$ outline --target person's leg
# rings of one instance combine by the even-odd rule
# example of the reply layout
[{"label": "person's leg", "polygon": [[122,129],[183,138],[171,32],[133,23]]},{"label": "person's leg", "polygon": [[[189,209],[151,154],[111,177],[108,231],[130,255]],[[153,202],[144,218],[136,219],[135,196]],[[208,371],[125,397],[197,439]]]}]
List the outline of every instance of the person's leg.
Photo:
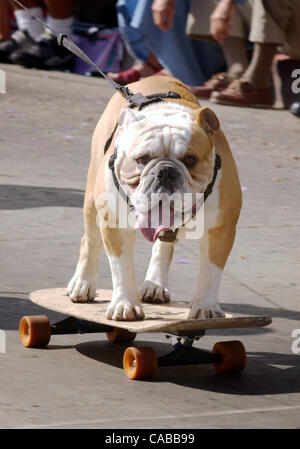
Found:
[{"label": "person's leg", "polygon": [[[273,103],[270,85],[271,83],[271,69],[274,56],[276,53],[278,45],[283,44],[285,40],[285,30],[289,21],[290,10],[288,6],[289,0],[279,0],[275,2],[268,0],[252,0],[253,10],[251,22],[251,29],[249,38],[254,44],[254,49],[251,61],[245,72],[240,79],[231,83],[226,89],[221,92],[214,92],[211,97],[211,102],[245,106],[249,106],[270,107]],[[269,5],[270,10],[276,11],[275,15],[271,16],[264,5]]]},{"label": "person's leg", "polygon": [[300,6],[298,0],[278,0],[275,2],[272,0],[253,0],[253,15],[252,20],[253,24],[251,28],[250,39],[254,44],[254,53],[250,64],[243,77],[248,80],[255,88],[262,88],[270,85],[271,70],[272,62],[278,46],[281,45],[288,54],[297,59],[300,58],[300,35],[299,31],[300,21]]},{"label": "person's leg", "polygon": [[283,51],[293,59],[300,60],[300,31],[299,33],[300,27],[300,2],[297,0],[292,0],[291,5],[292,12],[290,15],[290,22],[287,28],[287,33],[286,37],[287,37],[286,41],[283,47]]},{"label": "person's leg", "polygon": [[109,77],[119,83],[126,84],[137,81],[142,77],[151,76],[162,68],[161,64],[158,62],[154,54],[150,52],[149,48],[147,46],[145,38],[141,30],[132,26],[131,23],[135,13],[138,4],[138,0],[119,0],[116,5],[118,22],[118,26],[127,50],[129,54],[133,57],[135,61],[132,68],[118,73],[108,73]]},{"label": "person's leg", "polygon": [[47,23],[57,34],[61,33],[63,34],[70,35],[72,31],[71,27],[73,23],[73,16],[74,0],[63,0],[65,1],[57,0],[45,0],[48,11]]},{"label": "person's leg", "polygon": [[254,44],[254,49],[251,61],[243,76],[243,78],[250,82],[253,87],[258,89],[270,86],[272,62],[278,46],[285,42],[285,36],[290,14],[287,0],[277,0],[276,2],[267,0],[253,0],[253,9],[251,30],[250,35],[250,39]]},{"label": "person's leg", "polygon": [[213,91],[220,91],[226,88],[234,80],[238,79],[245,71],[248,65],[248,58],[244,39],[237,37],[232,37],[230,36],[225,39],[221,45],[226,64],[226,72],[218,73],[213,76],[201,86],[190,86],[193,93],[200,98],[209,98]]},{"label": "person's leg", "polygon": [[[45,69],[72,69],[74,57],[68,50],[58,45],[57,42],[56,36],[46,28],[33,45],[26,49],[14,52],[9,58],[12,62],[24,65],[25,67]],[[73,0],[64,0],[63,2],[59,0],[46,0],[45,2],[48,10],[47,25],[57,34],[62,33],[70,36],[72,32],[73,15]]]},{"label": "person's leg", "polygon": [[254,43],[254,49],[250,64],[247,69],[243,75],[243,78],[249,82],[254,88],[259,89],[270,87],[271,83],[271,68],[273,59],[276,53],[277,48],[277,44],[269,43]]},{"label": "person's leg", "polygon": [[[300,26],[300,4],[299,0],[278,0],[275,2],[271,0],[255,0],[258,13],[262,9],[261,5],[261,1],[263,1],[263,12],[264,16],[269,16],[269,21],[272,26],[272,30],[275,29],[280,38],[280,42],[281,46],[280,50],[292,58],[297,60],[300,59],[300,34],[299,30]],[[255,42],[254,38],[258,37],[254,35],[252,40]],[[275,42],[279,42],[277,38]]]},{"label": "person's leg", "polygon": [[10,5],[8,0],[0,0],[0,41],[4,41],[8,39],[9,39],[11,33],[10,30],[10,16],[11,10]]},{"label": "person's leg", "polygon": [[[20,7],[12,0],[10,0],[9,5],[6,1],[6,8],[11,7],[14,11],[17,24],[18,30],[13,33],[10,38],[0,42],[0,62],[13,62],[10,57],[17,51],[22,51],[29,48],[40,35],[43,31],[43,26],[30,15],[33,14],[41,18],[42,18],[43,12],[40,0],[24,0],[23,2],[25,7],[29,9],[30,13],[24,10]],[[4,5],[5,0],[0,0],[0,4]],[[0,10],[0,22],[3,18]]]},{"label": "person's leg", "polygon": [[[10,0],[10,4],[13,10],[14,10],[14,14],[16,19],[18,29],[22,31],[26,31],[33,40],[37,39],[43,31],[43,26],[28,13],[12,0]],[[31,14],[32,14],[41,18],[43,17],[43,13],[42,4],[41,0],[23,0],[23,5],[30,10]]]},{"label": "person's leg", "polygon": [[[226,65],[226,72],[218,73],[214,75],[201,86],[191,86],[191,89],[195,95],[201,98],[209,98],[213,91],[219,91],[224,89],[234,80],[240,77],[246,69],[248,65],[248,59],[245,41],[251,18],[251,6],[248,2],[235,8],[231,21],[229,35],[220,45],[222,50]],[[216,6],[215,0],[194,0],[189,15],[187,28],[187,32],[194,38],[202,40],[208,40],[212,39],[210,32],[210,17]]]},{"label": "person's leg", "polygon": [[150,51],[146,43],[145,37],[142,30],[136,27],[132,26],[132,21],[135,15],[138,4],[138,0],[118,0],[116,6],[118,25],[121,34],[128,52],[133,58],[145,63],[149,57]]},{"label": "person's leg", "polygon": [[188,0],[183,0],[176,2],[176,8],[173,27],[164,32],[158,29],[154,23],[151,10],[152,0],[139,0],[138,5],[137,12],[132,22],[132,26],[142,31],[146,39],[147,46],[163,67],[167,68],[173,75],[187,84],[194,85],[203,83],[204,77],[201,67],[197,60],[193,46],[185,32],[186,24],[186,19],[190,3]]},{"label": "person's leg", "polygon": [[50,16],[56,19],[65,19],[70,17],[73,15],[74,1],[72,0],[45,0],[46,6],[47,4],[48,13]]},{"label": "person's leg", "polygon": [[[32,8],[39,6],[42,6],[42,1],[40,0],[22,0],[22,5],[29,9]],[[20,6],[13,0],[9,0],[10,2],[11,7],[14,11],[19,10],[23,10],[21,6]]]},{"label": "person's leg", "polygon": [[236,79],[242,75],[246,69],[248,65],[248,58],[245,43],[245,39],[236,37],[229,36],[225,39],[221,45],[222,50],[225,58],[227,70],[227,76],[232,80]]}]

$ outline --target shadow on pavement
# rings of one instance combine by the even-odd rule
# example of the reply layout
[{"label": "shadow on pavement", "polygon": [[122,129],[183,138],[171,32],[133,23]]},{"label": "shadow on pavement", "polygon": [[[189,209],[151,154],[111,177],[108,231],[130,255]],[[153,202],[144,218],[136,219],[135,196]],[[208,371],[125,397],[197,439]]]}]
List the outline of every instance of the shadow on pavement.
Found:
[{"label": "shadow on pavement", "polygon": [[207,391],[236,395],[247,395],[252,396],[296,393],[300,392],[300,384],[298,380],[300,372],[299,363],[299,355],[265,352],[247,352],[247,365],[245,371],[240,374],[204,375],[201,371],[203,365],[194,368],[189,365],[188,369],[175,367],[176,371],[170,374],[165,371],[161,373],[160,381],[169,381],[186,387],[199,389]]},{"label": "shadow on pavement", "polygon": [[84,191],[77,189],[61,188],[19,185],[10,185],[0,184],[0,210],[15,210],[31,208],[46,207],[76,207],[83,208]]},{"label": "shadow on pavement", "polygon": [[[253,396],[257,395],[286,394],[300,392],[299,373],[300,375],[299,360],[299,355],[274,353],[268,352],[249,352],[247,355],[247,365],[245,371],[240,374],[229,374],[216,375],[212,364],[200,365],[194,365],[167,367],[160,367],[156,378],[149,380],[139,380],[139,382],[170,382],[185,387],[225,394]],[[113,345],[106,342],[92,341],[93,342],[82,343],[75,346],[76,350],[83,355],[97,361],[122,369],[122,362],[123,354],[128,344],[123,344]],[[139,341],[136,346],[150,346],[154,348],[158,356],[171,351],[171,345],[164,343],[154,343],[146,341]],[[135,346],[132,342],[129,346]]]},{"label": "shadow on pavement", "polygon": [[41,307],[33,303],[28,299],[21,298],[0,296],[0,329],[5,330],[18,330],[19,326],[19,322],[23,315],[47,315],[51,322],[55,322],[61,319],[63,319],[64,315],[58,313]]},{"label": "shadow on pavement", "polygon": [[300,322],[300,311],[285,309],[278,307],[265,307],[257,306],[250,304],[227,304],[223,303],[221,305],[224,310],[229,313],[238,314],[260,316],[270,316],[273,318],[283,318]]}]

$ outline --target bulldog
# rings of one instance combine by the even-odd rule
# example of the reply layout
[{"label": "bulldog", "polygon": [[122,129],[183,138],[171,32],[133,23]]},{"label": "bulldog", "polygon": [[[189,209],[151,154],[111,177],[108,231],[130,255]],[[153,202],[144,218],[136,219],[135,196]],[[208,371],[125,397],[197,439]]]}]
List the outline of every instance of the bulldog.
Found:
[{"label": "bulldog", "polygon": [[[175,243],[185,236],[186,221],[182,221],[181,226],[175,228],[176,213],[182,217],[183,213],[176,212],[173,203],[166,206],[162,198],[175,194],[181,196],[190,194],[190,219],[195,219],[199,213],[199,206],[195,198],[199,193],[204,195],[205,202],[200,208],[204,208],[203,230],[198,239],[199,255],[199,271],[194,295],[190,303],[189,319],[207,318],[225,316],[218,302],[218,292],[222,273],[234,242],[237,223],[241,207],[241,190],[236,166],[229,146],[214,112],[208,108],[201,108],[196,98],[185,84],[174,78],[153,76],[132,84],[130,89],[136,93],[140,92],[145,96],[172,92],[161,101],[155,101],[140,108],[132,108],[118,92],[113,96],[97,125],[92,140],[91,157],[87,180],[84,203],[84,222],[85,232],[82,238],[79,259],[75,273],[67,286],[67,294],[73,302],[92,301],[96,295],[96,288],[99,250],[103,244],[108,257],[112,274],[113,294],[105,316],[112,320],[140,320],[144,318],[142,303],[166,303],[170,301],[168,275]],[[142,290],[137,289],[133,259],[134,238],[137,230],[141,230],[145,238],[153,242],[152,255]],[[123,216],[134,216],[135,223],[130,226],[119,225],[125,221]],[[116,206],[114,199],[123,201],[122,214]],[[169,214],[169,222],[161,217],[167,207]],[[158,194],[156,203],[153,207],[149,199]],[[149,218],[154,210],[156,214],[155,225]]]}]

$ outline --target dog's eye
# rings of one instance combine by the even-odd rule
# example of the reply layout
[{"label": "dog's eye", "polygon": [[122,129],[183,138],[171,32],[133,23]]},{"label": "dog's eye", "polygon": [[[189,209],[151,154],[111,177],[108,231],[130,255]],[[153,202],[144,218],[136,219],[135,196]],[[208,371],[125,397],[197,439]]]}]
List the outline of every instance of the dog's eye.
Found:
[{"label": "dog's eye", "polygon": [[145,165],[150,161],[150,157],[147,155],[143,155],[145,156],[140,156],[140,157],[136,159],[136,162],[140,165]]},{"label": "dog's eye", "polygon": [[198,161],[196,157],[192,155],[186,155],[182,160],[182,161],[187,168],[190,169],[194,167],[197,163],[197,161]]}]

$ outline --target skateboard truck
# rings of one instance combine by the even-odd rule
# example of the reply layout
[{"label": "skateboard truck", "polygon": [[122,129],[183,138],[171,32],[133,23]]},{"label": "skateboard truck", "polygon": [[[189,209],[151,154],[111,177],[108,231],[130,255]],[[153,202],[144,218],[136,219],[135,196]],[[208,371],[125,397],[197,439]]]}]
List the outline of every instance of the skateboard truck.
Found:
[{"label": "skateboard truck", "polygon": [[51,325],[51,335],[75,334],[77,334],[109,332],[111,332],[115,328],[104,325],[90,322],[78,319],[71,316],[58,322]]},{"label": "skateboard truck", "polygon": [[210,363],[216,363],[220,362],[220,354],[213,354],[212,352],[193,347],[194,341],[198,341],[201,337],[205,335],[205,330],[201,330],[203,331],[191,332],[187,335],[183,332],[179,331],[175,332],[171,335],[167,334],[166,338],[171,339],[171,343],[174,350],[165,355],[158,357],[158,366],[165,366],[186,365]]},{"label": "skateboard truck", "polygon": [[189,332],[179,331],[173,332],[169,334],[166,334],[166,338],[169,339],[171,338],[171,342],[172,346],[175,346],[177,342],[181,342],[182,339],[183,341],[183,345],[188,346],[192,346],[195,340],[198,341],[201,337],[205,335],[205,329],[201,330],[199,330],[194,332],[190,331]]}]

